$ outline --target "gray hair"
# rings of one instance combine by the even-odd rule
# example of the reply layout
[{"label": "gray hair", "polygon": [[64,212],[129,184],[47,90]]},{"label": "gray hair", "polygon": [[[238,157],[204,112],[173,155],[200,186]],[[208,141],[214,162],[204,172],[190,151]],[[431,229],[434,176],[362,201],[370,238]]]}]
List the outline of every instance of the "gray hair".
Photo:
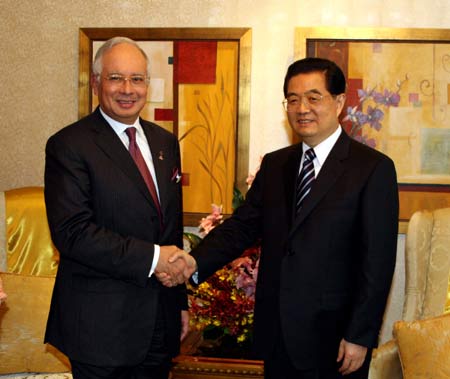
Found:
[{"label": "gray hair", "polygon": [[102,61],[104,54],[116,45],[121,44],[128,44],[136,47],[142,54],[147,64],[146,75],[149,79],[150,75],[150,64],[149,59],[147,55],[143,49],[137,44],[137,42],[127,37],[118,36],[110,39],[105,42],[98,50],[95,56],[93,64],[92,69],[93,74],[98,78],[101,74],[103,67],[103,63]]}]

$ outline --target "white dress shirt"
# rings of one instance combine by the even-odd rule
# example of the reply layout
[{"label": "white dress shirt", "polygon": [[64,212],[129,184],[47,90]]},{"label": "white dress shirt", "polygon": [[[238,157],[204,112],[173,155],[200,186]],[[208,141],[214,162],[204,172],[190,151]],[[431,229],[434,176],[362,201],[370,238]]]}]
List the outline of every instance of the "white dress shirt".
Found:
[{"label": "white dress shirt", "polygon": [[[335,144],[339,137],[342,132],[341,126],[339,125],[335,132],[326,139],[313,148],[316,156],[313,161],[315,177],[317,177],[323,165],[331,150]],[[312,147],[303,142],[302,145],[303,149],[303,153],[299,170],[300,171],[303,164],[305,152]]]},{"label": "white dress shirt", "polygon": [[[120,139],[128,151],[129,145],[129,139],[125,131],[128,127],[135,127],[137,131],[136,134],[136,141],[142,154],[145,161],[155,184],[156,189],[159,199],[159,193],[157,181],[152,157],[150,147],[145,136],[143,129],[139,122],[139,118],[138,117],[133,125],[129,125],[121,123],[113,119],[103,112],[100,107],[100,111],[102,115],[106,120]],[[154,255],[152,265],[149,273],[149,277],[153,274],[159,259],[160,253],[160,246],[154,243]]]}]

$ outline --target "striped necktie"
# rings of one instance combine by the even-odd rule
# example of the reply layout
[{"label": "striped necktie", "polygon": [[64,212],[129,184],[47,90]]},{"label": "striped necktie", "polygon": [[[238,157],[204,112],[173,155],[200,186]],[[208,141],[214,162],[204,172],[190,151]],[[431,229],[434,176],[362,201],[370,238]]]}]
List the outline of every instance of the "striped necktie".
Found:
[{"label": "striped necktie", "polygon": [[310,190],[315,179],[314,165],[313,161],[316,156],[314,150],[311,148],[306,151],[301,172],[298,176],[296,192],[296,215],[300,210],[303,202]]}]

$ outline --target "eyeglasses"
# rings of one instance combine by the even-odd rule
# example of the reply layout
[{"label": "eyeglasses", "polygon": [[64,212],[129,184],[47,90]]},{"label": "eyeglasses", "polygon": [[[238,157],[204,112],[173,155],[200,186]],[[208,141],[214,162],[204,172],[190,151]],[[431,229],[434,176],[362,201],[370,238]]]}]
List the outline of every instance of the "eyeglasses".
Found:
[{"label": "eyeglasses", "polygon": [[294,112],[299,108],[302,103],[308,107],[312,107],[316,106],[326,97],[335,97],[332,95],[323,95],[318,93],[312,92],[307,92],[302,95],[294,95],[290,96],[282,102],[285,111],[290,112]]},{"label": "eyeglasses", "polygon": [[124,85],[126,81],[130,81],[128,82],[134,87],[143,87],[149,84],[149,80],[146,76],[140,75],[135,75],[129,76],[129,77],[118,74],[111,74],[104,77],[103,78],[111,85],[119,86],[120,85]]}]

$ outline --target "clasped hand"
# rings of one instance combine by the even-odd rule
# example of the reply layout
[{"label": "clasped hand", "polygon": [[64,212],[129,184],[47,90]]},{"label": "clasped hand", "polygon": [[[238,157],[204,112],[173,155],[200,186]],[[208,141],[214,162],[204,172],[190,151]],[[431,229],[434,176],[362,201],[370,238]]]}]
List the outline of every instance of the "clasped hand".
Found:
[{"label": "clasped hand", "polygon": [[195,260],[192,256],[175,246],[161,246],[159,259],[155,270],[155,274],[158,280],[165,286],[170,287],[181,284],[188,280],[197,269],[197,265]]}]

